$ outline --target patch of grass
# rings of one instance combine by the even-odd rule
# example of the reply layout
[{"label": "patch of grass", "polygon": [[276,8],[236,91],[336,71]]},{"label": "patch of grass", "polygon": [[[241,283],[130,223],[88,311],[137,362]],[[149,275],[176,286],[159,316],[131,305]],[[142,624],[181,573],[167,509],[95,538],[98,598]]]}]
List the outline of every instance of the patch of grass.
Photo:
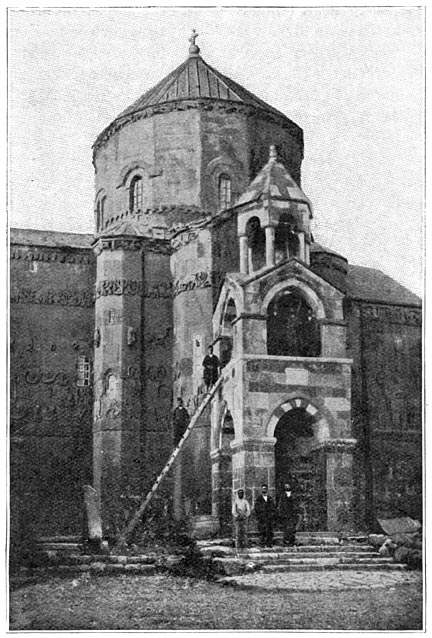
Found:
[{"label": "patch of grass", "polygon": [[11,592],[10,629],[32,631],[99,630],[214,629],[227,630],[248,629],[267,630],[271,629],[288,630],[310,629],[319,630],[418,630],[422,628],[422,594],[417,585],[399,585],[390,592],[385,589],[314,592],[300,592],[260,590],[227,587],[201,580],[160,575],[149,577],[125,576],[112,577],[83,575],[76,578],[53,578],[49,581],[30,584]]}]

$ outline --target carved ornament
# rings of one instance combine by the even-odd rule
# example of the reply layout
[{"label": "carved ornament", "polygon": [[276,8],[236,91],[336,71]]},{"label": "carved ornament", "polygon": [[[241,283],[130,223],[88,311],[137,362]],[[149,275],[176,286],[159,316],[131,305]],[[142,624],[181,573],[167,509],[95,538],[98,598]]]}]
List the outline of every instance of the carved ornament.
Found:
[{"label": "carved ornament", "polygon": [[36,249],[32,247],[29,249],[25,249],[21,247],[11,246],[10,255],[11,259],[27,261],[39,261],[63,263],[88,265],[94,262],[93,256],[90,248],[83,252],[82,249],[72,249],[73,252],[53,248]]},{"label": "carved ornament", "polygon": [[170,255],[171,252],[169,242],[166,240],[158,240],[151,238],[136,238],[114,237],[108,238],[99,238],[93,249],[96,256],[100,255],[103,250],[124,250],[137,251],[144,248],[146,251]]},{"label": "carved ornament", "polygon": [[362,317],[367,319],[399,324],[417,326],[421,326],[422,320],[422,312],[420,308],[416,308],[367,304],[361,306]]},{"label": "carved ornament", "polygon": [[62,290],[55,290],[51,289],[45,290],[33,289],[25,287],[19,287],[11,291],[10,299],[11,303],[24,303],[33,304],[56,305],[69,306],[88,307],[92,307],[94,303],[93,292],[85,290],[72,290],[68,289]]},{"label": "carved ornament", "polygon": [[172,294],[172,282],[162,282],[155,284],[144,283],[140,280],[114,279],[116,280],[103,280],[97,283],[95,287],[95,296],[97,300],[99,297],[115,295],[119,296],[123,295],[132,296],[138,295],[147,298],[171,298]]},{"label": "carved ornament", "polygon": [[175,297],[182,293],[201,288],[215,287],[217,288],[221,283],[225,277],[225,273],[221,271],[202,271],[192,275],[188,280],[176,280],[174,284],[173,295]]}]

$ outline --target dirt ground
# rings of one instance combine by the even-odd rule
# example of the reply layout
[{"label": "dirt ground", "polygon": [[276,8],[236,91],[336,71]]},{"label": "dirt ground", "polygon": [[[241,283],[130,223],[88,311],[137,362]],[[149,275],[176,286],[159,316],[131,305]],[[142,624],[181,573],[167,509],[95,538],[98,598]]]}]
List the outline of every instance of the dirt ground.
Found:
[{"label": "dirt ground", "polygon": [[[186,630],[190,629],[225,630],[255,629],[264,630],[422,630],[422,581],[420,573],[389,586],[382,580],[383,586],[364,588],[289,588],[289,574],[285,574],[280,588],[277,581],[267,587],[252,584],[227,586],[215,583],[163,575],[147,576],[98,576],[85,574],[75,577],[54,577],[36,582],[23,582],[12,585],[10,593],[10,630],[42,631],[57,630]],[[308,574],[304,574],[306,586]]]}]

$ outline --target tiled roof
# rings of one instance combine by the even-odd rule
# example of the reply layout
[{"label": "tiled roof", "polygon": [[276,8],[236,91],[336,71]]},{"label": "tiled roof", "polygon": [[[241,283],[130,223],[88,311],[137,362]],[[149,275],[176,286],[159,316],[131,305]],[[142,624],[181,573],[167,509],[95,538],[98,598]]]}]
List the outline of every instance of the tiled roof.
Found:
[{"label": "tiled roof", "polygon": [[209,99],[241,103],[269,111],[285,118],[283,114],[247,90],[206,63],[200,55],[190,55],[186,60],[155,86],[144,94],[120,114],[117,119],[155,105],[173,101],[196,99]]},{"label": "tiled roof", "polygon": [[328,248],[327,248],[316,242],[312,242],[310,246],[310,252],[313,253],[325,253],[336,256],[346,261],[346,258],[342,255]]},{"label": "tiled roof", "polygon": [[348,265],[348,273],[346,279],[346,290],[348,297],[366,301],[382,303],[417,306],[421,306],[421,299],[408,289],[381,271],[376,269],[359,266]]},{"label": "tiled roof", "polygon": [[37,246],[65,247],[80,248],[90,248],[94,238],[92,234],[82,234],[53,231],[29,229],[10,228],[10,243],[15,244]]},{"label": "tiled roof", "polygon": [[258,199],[263,195],[272,198],[281,200],[291,200],[306,203],[309,207],[312,217],[312,206],[310,201],[299,186],[294,181],[286,169],[281,163],[277,161],[275,147],[270,147],[270,157],[268,162],[262,169],[236,202],[235,206],[243,205]]}]

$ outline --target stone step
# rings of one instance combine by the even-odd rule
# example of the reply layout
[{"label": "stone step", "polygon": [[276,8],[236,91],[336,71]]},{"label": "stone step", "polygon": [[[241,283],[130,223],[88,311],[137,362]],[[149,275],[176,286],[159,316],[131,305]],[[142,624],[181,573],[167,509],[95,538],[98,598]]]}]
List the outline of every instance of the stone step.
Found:
[{"label": "stone step", "polygon": [[77,542],[50,542],[46,542],[40,543],[39,547],[40,546],[42,550],[49,551],[76,552],[80,551],[82,545]]},{"label": "stone step", "polygon": [[272,560],[257,560],[251,559],[253,562],[260,563],[264,566],[267,565],[293,565],[297,564],[314,565],[326,565],[349,564],[367,564],[371,563],[378,564],[384,564],[393,562],[392,558],[375,556],[366,558],[353,557],[347,558],[343,558],[339,556],[333,556],[331,557],[315,557],[311,558],[299,557],[278,557]]},{"label": "stone step", "polygon": [[340,563],[319,565],[309,564],[300,564],[288,565],[284,564],[280,565],[265,565],[259,570],[263,573],[307,572],[331,570],[339,570],[343,571],[347,570],[358,571],[402,571],[407,569],[407,565],[396,563],[377,563],[370,561],[371,562],[358,564],[356,563]]},{"label": "stone step", "polygon": [[316,553],[342,553],[349,552],[368,553],[374,551],[371,545],[360,546],[354,545],[299,545],[291,546],[275,545],[272,547],[266,548],[262,548],[258,546],[249,546],[247,553],[260,553],[264,554],[271,553],[307,553],[311,552]]},{"label": "stone step", "polygon": [[316,552],[283,552],[267,553],[263,554],[250,552],[248,553],[240,553],[238,557],[245,559],[251,560],[255,562],[277,561],[306,560],[319,560],[323,559],[334,560],[338,560],[344,562],[352,560],[365,561],[377,558],[382,558],[375,552],[366,552],[362,553],[354,552],[333,552],[335,553],[325,552],[320,553]]},{"label": "stone step", "polygon": [[41,544],[50,543],[82,543],[82,536],[78,535],[57,535],[53,536],[38,537],[37,542]]}]

